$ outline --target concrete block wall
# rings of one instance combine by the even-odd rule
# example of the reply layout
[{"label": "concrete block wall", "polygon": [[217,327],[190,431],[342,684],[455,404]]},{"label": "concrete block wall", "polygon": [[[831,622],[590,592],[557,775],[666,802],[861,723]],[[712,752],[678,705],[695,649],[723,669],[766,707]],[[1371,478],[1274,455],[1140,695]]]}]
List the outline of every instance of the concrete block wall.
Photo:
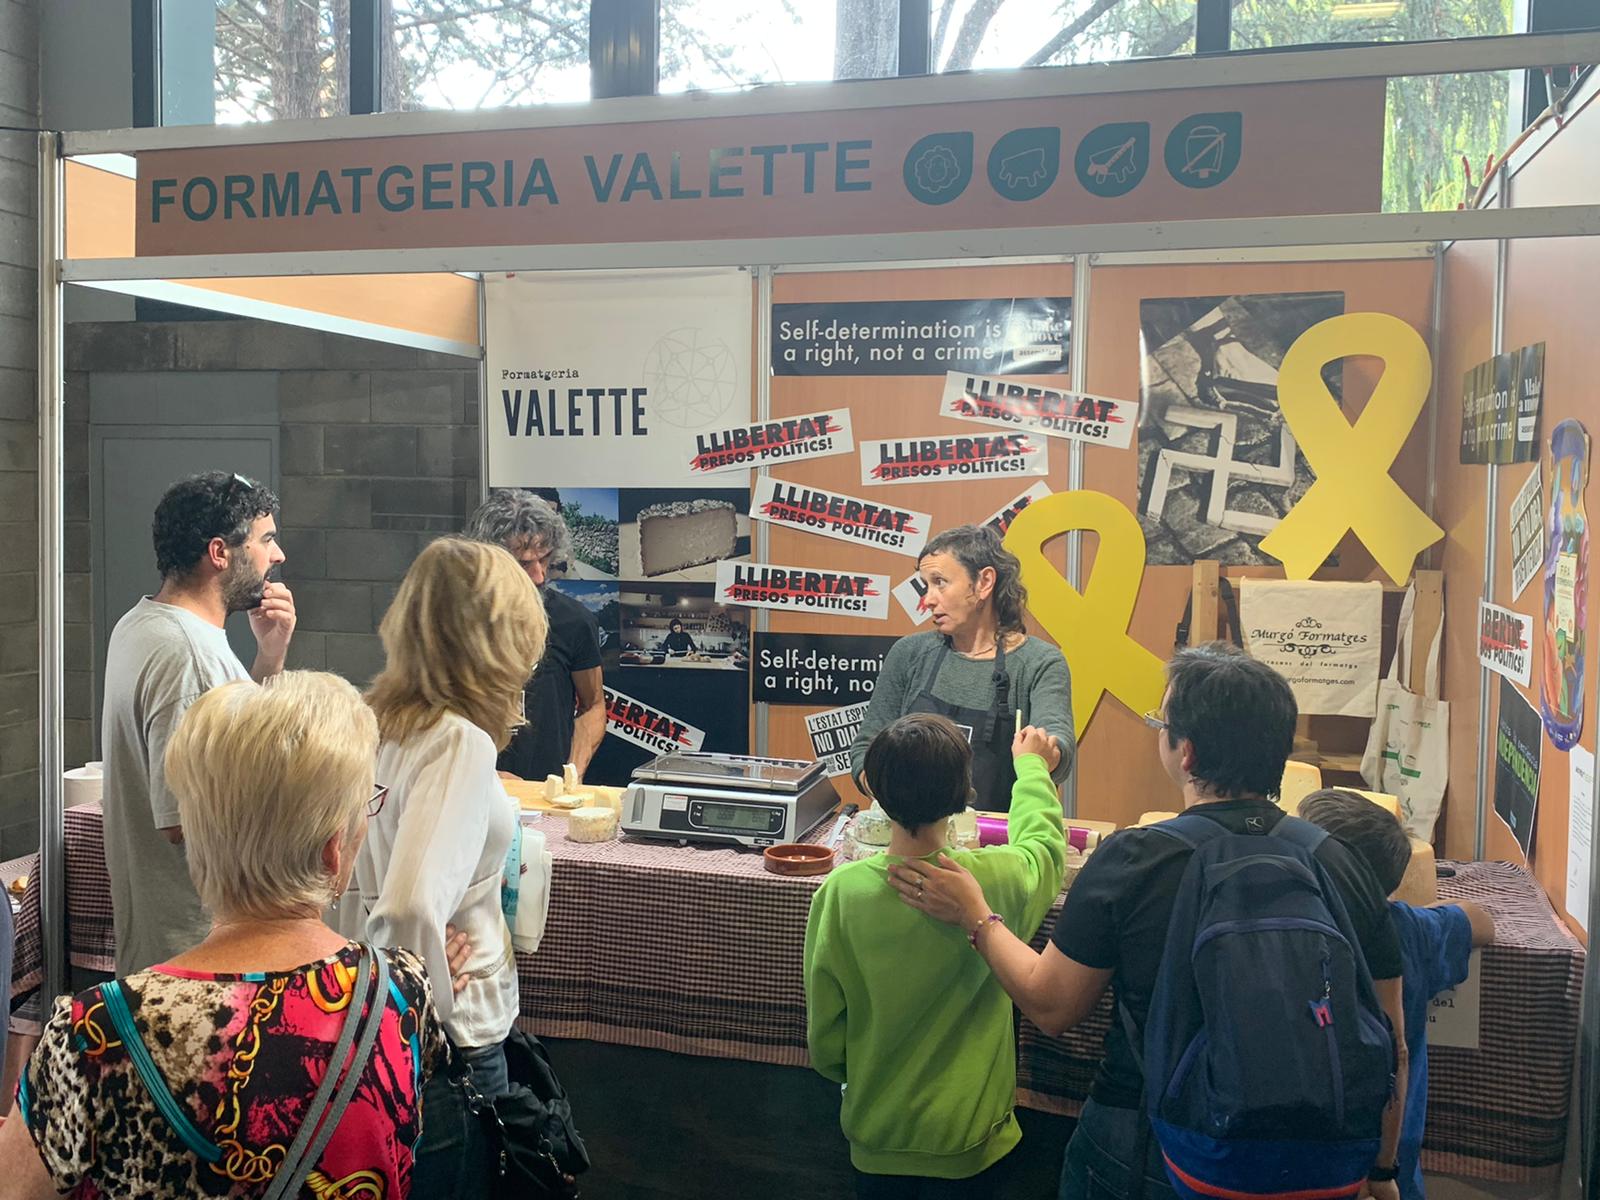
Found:
[{"label": "concrete block wall", "polygon": [[[38,729],[36,522],[37,469],[36,376],[36,140],[28,133],[0,132],[0,859],[24,853],[37,843]],[[39,0],[0,0],[0,125],[31,127],[39,125]]]},{"label": "concrete block wall", "polygon": [[[428,540],[460,529],[479,496],[477,368],[467,360],[262,322],[232,321],[80,323],[68,326],[66,351],[66,752],[69,763],[96,757],[99,680],[93,679],[93,647],[90,508],[90,385],[95,372],[266,372],[274,378],[278,396],[280,529],[287,556],[283,576],[296,595],[298,621],[289,666],[334,671],[363,687],[383,665],[377,626],[408,566]],[[0,847],[5,858],[29,851],[37,827],[18,828]],[[33,558],[34,526],[16,527]],[[0,492],[0,521],[10,506]],[[30,672],[34,652],[31,640],[26,648]]]}]

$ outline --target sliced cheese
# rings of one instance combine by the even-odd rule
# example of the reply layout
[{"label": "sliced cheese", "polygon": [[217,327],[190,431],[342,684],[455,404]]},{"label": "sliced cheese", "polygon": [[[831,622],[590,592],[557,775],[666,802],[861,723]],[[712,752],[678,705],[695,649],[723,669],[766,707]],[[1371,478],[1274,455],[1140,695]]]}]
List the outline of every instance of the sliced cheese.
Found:
[{"label": "sliced cheese", "polygon": [[568,839],[582,843],[595,843],[610,840],[616,836],[618,827],[618,817],[616,811],[608,807],[590,806],[576,809],[571,812],[568,819]]},{"label": "sliced cheese", "polygon": [[569,793],[577,791],[580,785],[580,778],[576,766],[570,762],[563,765],[563,782],[565,791]]}]

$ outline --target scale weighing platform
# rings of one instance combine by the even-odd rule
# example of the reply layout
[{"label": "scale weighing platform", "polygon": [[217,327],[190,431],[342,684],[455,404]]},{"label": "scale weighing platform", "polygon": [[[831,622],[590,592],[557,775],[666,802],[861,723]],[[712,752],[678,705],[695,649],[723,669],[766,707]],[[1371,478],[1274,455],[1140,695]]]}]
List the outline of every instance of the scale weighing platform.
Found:
[{"label": "scale weighing platform", "polygon": [[799,841],[837,808],[838,797],[824,763],[704,752],[671,752],[637,768],[621,798],[621,827],[625,833],[648,837],[761,847]]}]

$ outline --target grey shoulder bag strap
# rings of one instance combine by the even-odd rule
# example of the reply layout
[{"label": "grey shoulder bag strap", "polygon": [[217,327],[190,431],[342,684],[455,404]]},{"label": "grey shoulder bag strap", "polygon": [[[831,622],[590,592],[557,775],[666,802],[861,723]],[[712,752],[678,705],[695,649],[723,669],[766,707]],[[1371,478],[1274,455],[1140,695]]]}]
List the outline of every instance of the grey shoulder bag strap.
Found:
[{"label": "grey shoulder bag strap", "polygon": [[[301,1127],[269,1189],[263,1195],[263,1200],[289,1200],[297,1195],[331,1139],[366,1068],[387,1007],[389,969],[382,951],[364,942],[342,1028],[329,1059],[327,1071],[311,1103]],[[334,1091],[352,1044],[356,1050],[335,1096]]]}]

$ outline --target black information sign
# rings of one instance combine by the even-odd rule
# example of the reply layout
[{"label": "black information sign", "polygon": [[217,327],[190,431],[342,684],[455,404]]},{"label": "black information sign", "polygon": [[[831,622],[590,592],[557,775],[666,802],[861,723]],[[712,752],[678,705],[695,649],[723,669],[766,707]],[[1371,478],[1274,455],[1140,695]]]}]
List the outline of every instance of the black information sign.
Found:
[{"label": "black information sign", "polygon": [[752,665],[752,699],[757,702],[812,706],[843,706],[870,700],[884,658],[897,638],[887,636],[786,633],[755,634],[755,653]]}]

